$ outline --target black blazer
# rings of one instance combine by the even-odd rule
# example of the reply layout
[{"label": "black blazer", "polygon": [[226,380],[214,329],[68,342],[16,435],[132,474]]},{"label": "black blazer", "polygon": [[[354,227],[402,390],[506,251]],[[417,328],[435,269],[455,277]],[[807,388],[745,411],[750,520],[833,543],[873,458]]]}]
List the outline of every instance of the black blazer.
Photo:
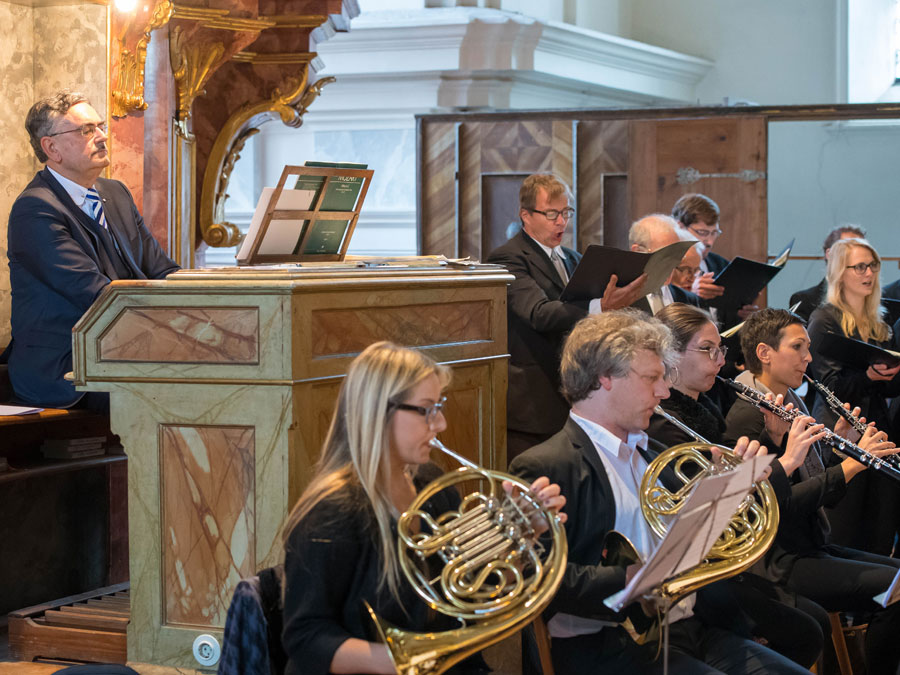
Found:
[{"label": "black blazer", "polygon": [[887,298],[896,300],[900,300],[900,279],[886,285],[882,289],[882,298]]},{"label": "black blazer", "polygon": [[[507,412],[507,427],[518,431],[539,434],[553,434],[562,427],[568,414],[568,405],[560,393],[559,365],[561,348],[564,337],[579,320],[587,315],[587,303],[565,303],[558,300],[564,285],[548,256],[530,236],[522,231],[488,255],[487,262],[504,265],[516,278],[508,287],[508,347],[510,355]],[[566,248],[566,267],[570,276],[582,257],[576,251]]]},{"label": "black blazer", "polygon": [[794,312],[800,316],[808,323],[812,312],[824,302],[827,290],[827,281],[823,278],[817,285],[794,293],[790,298],[789,305],[791,307],[798,302],[802,303]]},{"label": "black blazer", "polygon": [[95,185],[102,199],[109,232],[105,231],[76,205],[62,186],[46,168],[39,172],[14,203],[9,217],[8,248],[12,302],[11,324],[13,341],[9,359],[9,375],[17,397],[26,402],[44,406],[67,407],[83,396],[62,376],[72,368],[72,328],[111,280],[162,278],[180,268],[164,252],[146,227],[127,188],[117,181],[98,178]]}]

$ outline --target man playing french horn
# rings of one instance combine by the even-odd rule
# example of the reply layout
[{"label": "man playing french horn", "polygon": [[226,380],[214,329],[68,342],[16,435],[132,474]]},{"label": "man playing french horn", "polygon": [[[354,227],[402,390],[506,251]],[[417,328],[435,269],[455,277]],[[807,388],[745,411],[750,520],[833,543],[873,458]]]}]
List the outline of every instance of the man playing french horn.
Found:
[{"label": "man playing french horn", "polygon": [[[667,368],[673,363],[672,334],[661,322],[633,310],[596,314],[579,321],[565,342],[561,364],[562,391],[572,408],[564,428],[552,438],[515,458],[510,471],[528,480],[546,475],[567,497],[569,556],[565,576],[548,610],[554,669],[560,675],[579,673],[662,673],[663,666],[653,645],[638,646],[620,624],[622,617],[604,608],[603,599],[623,589],[632,567],[604,564],[604,539],[614,529],[632,541],[643,560],[659,542],[646,522],[640,504],[640,483],[654,452],[660,450],[644,433],[654,409],[668,395]],[[806,673],[801,667],[761,645],[699,619],[695,610],[695,596],[689,596],[671,608],[669,670],[673,673],[797,673]],[[749,457],[765,450],[744,438],[735,446],[735,455]]]}]

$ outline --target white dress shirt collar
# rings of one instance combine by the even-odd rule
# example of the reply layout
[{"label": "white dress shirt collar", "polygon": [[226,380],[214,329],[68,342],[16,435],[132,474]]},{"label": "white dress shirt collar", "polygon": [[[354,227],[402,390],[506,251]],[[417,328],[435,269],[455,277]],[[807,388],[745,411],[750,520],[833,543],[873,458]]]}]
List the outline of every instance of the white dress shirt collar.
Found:
[{"label": "white dress shirt collar", "polygon": [[77,183],[63,176],[48,166],[47,168],[53,176],[63,187],[78,207],[84,210],[84,205],[88,189]]}]

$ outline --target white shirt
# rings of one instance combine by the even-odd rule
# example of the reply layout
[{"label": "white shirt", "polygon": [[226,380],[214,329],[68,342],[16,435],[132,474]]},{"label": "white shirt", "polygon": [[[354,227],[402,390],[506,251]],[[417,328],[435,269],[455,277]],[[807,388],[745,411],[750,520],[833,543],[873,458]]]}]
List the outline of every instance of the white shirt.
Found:
[{"label": "white shirt", "polygon": [[77,183],[61,175],[48,166],[47,168],[53,176],[62,186],[72,199],[75,204],[85,213],[93,219],[93,214],[91,208],[86,199],[88,189]]},{"label": "white shirt", "polygon": [[[639,499],[641,479],[649,466],[638,451],[638,447],[647,448],[648,435],[643,432],[629,434],[626,443],[602,426],[570,411],[570,416],[585,432],[592,442],[606,471],[615,500],[616,516],[614,528],[633,543],[642,560],[647,560],[659,543],[659,539],[652,530],[643,515]],[[562,638],[594,633],[615,623],[561,613],[557,613],[548,624],[548,629],[552,637]],[[670,623],[692,615],[695,596],[691,595],[671,608],[669,615]]]},{"label": "white shirt", "polygon": [[650,306],[652,315],[656,315],[660,310],[674,302],[671,290],[667,283],[660,288],[659,293],[649,293],[645,296]]}]

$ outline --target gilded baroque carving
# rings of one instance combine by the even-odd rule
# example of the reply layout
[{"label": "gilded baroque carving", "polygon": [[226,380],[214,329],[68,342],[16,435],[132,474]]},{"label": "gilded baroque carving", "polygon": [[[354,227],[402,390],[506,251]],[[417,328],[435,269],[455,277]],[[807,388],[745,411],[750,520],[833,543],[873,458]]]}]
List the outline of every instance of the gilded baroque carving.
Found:
[{"label": "gilded baroque carving", "polygon": [[307,87],[308,68],[304,66],[303,77],[286,79],[286,91],[275,88],[267,101],[243,106],[227,121],[218,135],[210,153],[203,181],[200,206],[200,228],[204,242],[213,247],[228,247],[237,245],[242,240],[238,229],[234,224],[224,221],[224,206],[229,178],[237,157],[247,139],[258,131],[258,127],[276,113],[283,123],[294,128],[301,126],[303,114],[320,94],[323,87],[334,81],[334,77],[326,77]]},{"label": "gilded baroque carving", "polygon": [[144,72],[146,60],[147,48],[151,38],[151,32],[167,23],[173,14],[174,4],[172,0],[159,0],[150,14],[150,18],[133,52],[125,47],[125,37],[131,22],[127,21],[122,29],[119,40],[121,45],[119,60],[117,83],[111,94],[112,104],[112,117],[124,117],[130,112],[136,110],[144,110],[148,107],[144,97]]},{"label": "gilded baroque carving", "polygon": [[178,26],[171,31],[169,44],[171,64],[176,87],[177,103],[176,118],[183,122],[191,116],[191,106],[196,97],[205,93],[203,86],[210,74],[212,67],[222,56],[225,49],[222,42],[214,42],[208,43],[186,40],[182,27]]}]

